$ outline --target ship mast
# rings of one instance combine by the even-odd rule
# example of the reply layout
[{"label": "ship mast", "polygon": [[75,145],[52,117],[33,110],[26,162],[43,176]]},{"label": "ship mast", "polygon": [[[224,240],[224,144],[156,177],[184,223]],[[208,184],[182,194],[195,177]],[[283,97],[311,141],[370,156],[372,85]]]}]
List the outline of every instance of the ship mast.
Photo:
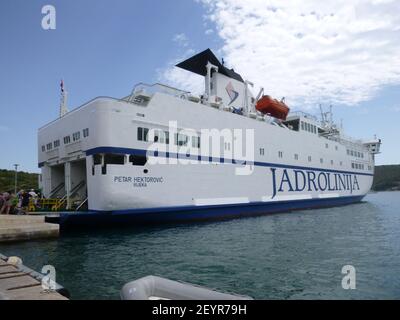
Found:
[{"label": "ship mast", "polygon": [[60,85],[61,91],[60,102],[60,106],[59,115],[61,119],[65,114],[69,113],[68,112],[67,103],[67,92],[65,91],[64,84],[63,80],[62,79]]}]

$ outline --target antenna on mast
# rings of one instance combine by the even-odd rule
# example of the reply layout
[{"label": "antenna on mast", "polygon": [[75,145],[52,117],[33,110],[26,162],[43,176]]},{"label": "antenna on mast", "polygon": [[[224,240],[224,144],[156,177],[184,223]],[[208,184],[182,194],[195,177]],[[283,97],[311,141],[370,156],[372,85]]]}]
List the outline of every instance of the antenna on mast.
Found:
[{"label": "antenna on mast", "polygon": [[60,118],[64,116],[67,112],[68,114],[67,103],[67,93],[65,90],[64,86],[64,82],[62,79],[60,85],[61,90],[60,103]]},{"label": "antenna on mast", "polygon": [[321,121],[324,126],[325,124],[325,113],[323,111],[322,104],[319,104],[319,106],[321,114]]}]

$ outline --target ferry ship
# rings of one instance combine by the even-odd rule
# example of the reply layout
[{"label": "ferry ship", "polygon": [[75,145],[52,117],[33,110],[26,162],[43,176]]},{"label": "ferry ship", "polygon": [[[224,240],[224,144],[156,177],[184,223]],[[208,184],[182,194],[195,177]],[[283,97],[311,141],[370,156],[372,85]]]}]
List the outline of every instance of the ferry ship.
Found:
[{"label": "ferry ship", "polygon": [[136,85],[130,95],[122,98],[98,97],[69,112],[65,108],[66,93],[63,87],[60,117],[38,130],[38,157],[41,170],[40,185],[45,197],[65,199],[67,210],[86,208],[85,212],[62,213],[56,218],[47,217],[47,221],[60,223],[62,227],[99,225],[155,223],[240,217],[303,209],[308,209],[344,205],[361,201],[371,188],[374,174],[375,155],[380,151],[381,140],[376,137],[366,142],[345,136],[342,128],[332,121],[332,112],[321,112],[321,119],[302,112],[290,112],[284,100],[276,100],[265,94],[263,89],[255,96],[252,92],[253,84],[219,61],[212,51],[208,49],[176,65],[181,68],[204,77],[205,89],[201,96],[160,84],[149,85],[143,84]]}]

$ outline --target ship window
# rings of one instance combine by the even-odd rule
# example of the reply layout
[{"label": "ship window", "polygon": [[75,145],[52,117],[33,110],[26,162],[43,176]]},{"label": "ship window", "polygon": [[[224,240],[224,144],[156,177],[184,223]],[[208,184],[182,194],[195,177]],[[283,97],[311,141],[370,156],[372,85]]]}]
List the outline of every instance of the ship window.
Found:
[{"label": "ship window", "polygon": [[147,161],[147,157],[146,156],[138,155],[130,155],[129,158],[129,162],[136,166],[143,166],[145,165]]},{"label": "ship window", "polygon": [[278,153],[279,158],[283,158],[283,153],[284,152],[280,151]]},{"label": "ship window", "polygon": [[338,146],[335,146],[335,150],[337,151],[338,150]]},{"label": "ship window", "polygon": [[52,143],[48,143],[46,146],[47,151],[51,150],[52,148]]},{"label": "ship window", "polygon": [[158,143],[156,142],[163,143],[162,138],[159,131],[157,130],[153,130],[154,138],[153,137],[153,142]]},{"label": "ship window", "polygon": [[70,143],[70,136],[68,135],[69,136],[65,136],[63,140],[64,140],[64,144],[66,144]]},{"label": "ship window", "polygon": [[335,164],[334,163],[333,159],[332,161],[331,159],[331,165]]},{"label": "ship window", "polygon": [[169,144],[169,132],[168,131],[164,131],[165,139],[165,143],[168,144]]},{"label": "ship window", "polygon": [[41,147],[43,153],[44,151],[45,153],[45,146],[44,145]]},{"label": "ship window", "polygon": [[147,128],[138,127],[137,135],[137,139],[140,141],[148,141],[148,135],[149,129]]},{"label": "ship window", "polygon": [[364,158],[364,153],[361,153],[361,158]]},{"label": "ship window", "polygon": [[149,129],[147,128],[143,128],[143,141],[146,141],[147,143],[148,139],[148,135]]},{"label": "ship window", "polygon": [[175,137],[175,144],[179,146],[186,146],[188,142],[188,136],[187,136],[183,134],[176,134]]},{"label": "ship window", "polygon": [[308,156],[308,161],[311,162],[312,161],[312,157],[310,156]]},{"label": "ship window", "polygon": [[304,123],[305,122],[301,121],[301,129],[304,130]]},{"label": "ship window", "polygon": [[329,148],[329,146],[327,142],[325,145],[326,148]]},{"label": "ship window", "polygon": [[115,154],[105,154],[104,157],[104,164],[106,165],[110,164],[117,165],[124,165],[125,163],[125,155]]},{"label": "ship window", "polygon": [[102,163],[102,155],[100,154],[97,154],[93,155],[93,163],[94,165],[98,165]]},{"label": "ship window", "polygon": [[73,140],[74,142],[79,140],[80,138],[80,132],[76,132],[74,133],[73,134]]},{"label": "ship window", "polygon": [[343,164],[342,160],[341,162],[340,160],[340,166],[344,165]]},{"label": "ship window", "polygon": [[264,148],[260,148],[260,155],[263,155],[261,156],[265,155],[265,149]]},{"label": "ship window", "polygon": [[347,149],[347,155],[350,155],[350,151],[351,150]]},{"label": "ship window", "polygon": [[351,164],[353,169],[355,168],[355,164],[353,163]]},{"label": "ship window", "polygon": [[295,160],[298,160],[299,159],[299,155],[297,154],[294,155]]},{"label": "ship window", "polygon": [[294,119],[296,120],[285,121],[284,124],[290,129],[294,131],[299,131],[300,123],[299,119]]},{"label": "ship window", "polygon": [[[195,136],[193,136],[192,139],[192,147],[195,148],[200,148],[200,138]],[[225,149],[230,150],[230,143],[225,143]]]},{"label": "ship window", "polygon": [[138,126],[137,133],[137,140],[142,141],[143,141],[143,128],[139,127]]},{"label": "ship window", "polygon": [[88,137],[89,135],[89,129],[87,128],[83,130],[83,137]]},{"label": "ship window", "polygon": [[320,162],[322,165],[323,161],[323,158],[320,158]]},{"label": "ship window", "polygon": [[[169,144],[169,133],[165,131],[159,130],[154,130],[154,142],[156,142],[164,144]],[[151,139],[148,136],[147,140]]]},{"label": "ship window", "polygon": [[56,148],[60,146],[60,140],[56,140],[55,142],[54,140],[54,148]]}]

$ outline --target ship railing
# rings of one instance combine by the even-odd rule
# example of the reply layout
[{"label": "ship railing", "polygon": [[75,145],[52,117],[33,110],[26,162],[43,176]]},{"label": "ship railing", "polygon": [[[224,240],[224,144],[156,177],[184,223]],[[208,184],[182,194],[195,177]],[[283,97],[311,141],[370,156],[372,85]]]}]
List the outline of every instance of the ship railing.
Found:
[{"label": "ship railing", "polygon": [[289,116],[298,116],[313,120],[314,121],[318,123],[319,121],[317,117],[311,114],[307,113],[303,111],[298,110],[296,111],[291,111],[289,114]]},{"label": "ship railing", "polygon": [[88,197],[82,201],[77,207],[75,210],[75,211],[79,211],[88,201]]},{"label": "ship railing", "polygon": [[163,93],[171,96],[183,98],[187,99],[191,92],[181,90],[173,87],[158,83],[154,84],[138,83],[140,84],[135,85],[130,95],[122,99],[123,100],[129,102],[134,102],[139,99],[140,100],[144,100],[149,99],[156,93]]},{"label": "ship railing", "polygon": [[341,134],[337,135],[329,136],[327,138],[330,140],[335,141],[349,147],[356,148],[358,148],[363,147],[364,141],[360,139],[357,139]]}]

